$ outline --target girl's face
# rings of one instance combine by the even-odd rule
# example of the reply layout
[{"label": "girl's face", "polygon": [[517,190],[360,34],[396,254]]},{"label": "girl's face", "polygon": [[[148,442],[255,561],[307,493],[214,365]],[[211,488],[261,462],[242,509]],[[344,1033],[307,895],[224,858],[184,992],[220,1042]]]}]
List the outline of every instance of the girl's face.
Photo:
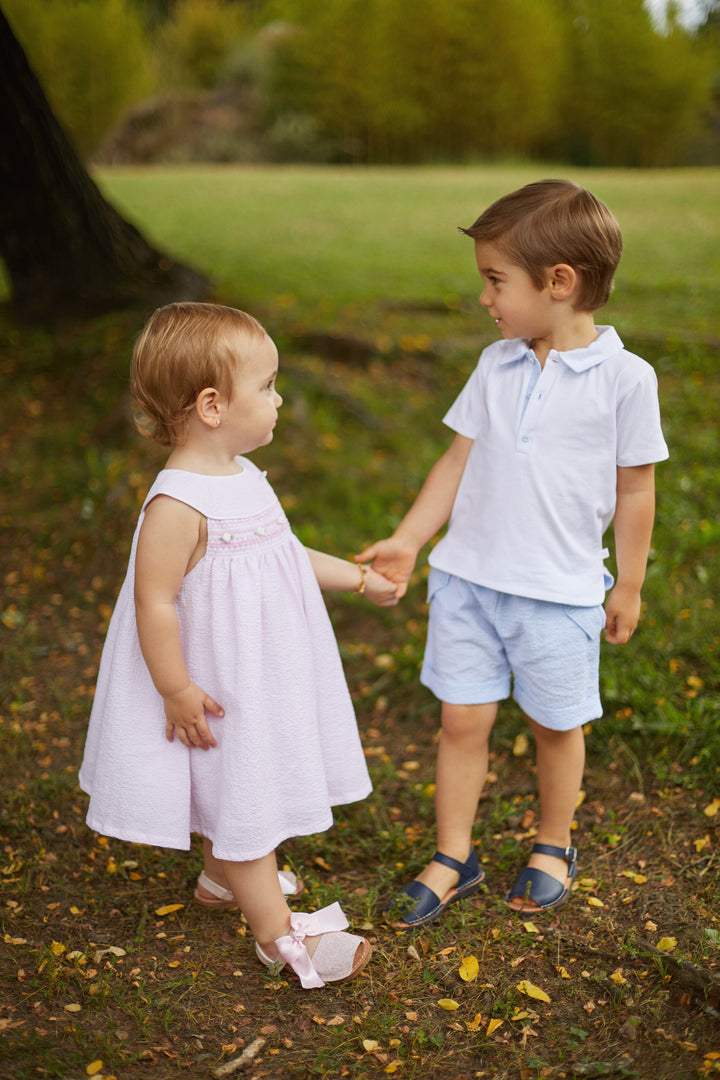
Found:
[{"label": "girl's face", "polygon": [[238,342],[238,354],[245,354],[234,377],[231,399],[224,403],[221,421],[223,434],[232,441],[231,453],[236,454],[247,453],[271,441],[277,418],[277,411],[283,400],[274,388],[278,370],[278,353],[273,341],[268,337]]},{"label": "girl's face", "polygon": [[496,246],[488,242],[476,241],[476,256],[478,268],[484,283],[484,288],[480,298],[480,304],[486,307],[505,339],[521,338],[527,340],[543,340],[551,330],[554,307],[548,286],[538,289],[525,269],[514,263]]}]

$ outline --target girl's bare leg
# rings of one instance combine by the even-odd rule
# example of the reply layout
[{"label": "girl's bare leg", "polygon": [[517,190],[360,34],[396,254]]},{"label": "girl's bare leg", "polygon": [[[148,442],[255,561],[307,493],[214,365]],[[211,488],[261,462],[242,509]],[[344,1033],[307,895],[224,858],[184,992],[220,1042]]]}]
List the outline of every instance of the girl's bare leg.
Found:
[{"label": "girl's bare leg", "polygon": [[[213,853],[212,842],[206,837],[202,838],[203,845],[204,871],[210,879],[223,888],[229,888],[223,861],[216,859]],[[198,885],[198,890],[201,895],[208,899],[214,899],[213,895],[200,885]]]},{"label": "girl's bare leg", "polygon": [[[442,704],[442,725],[437,757],[435,802],[437,829],[437,850],[464,863],[468,857],[472,842],[472,832],[479,800],[487,776],[489,752],[489,737],[497,715],[497,703],[472,705]],[[457,884],[459,877],[457,872],[439,863],[430,862],[417,877],[441,899]]]},{"label": "girl's bare leg", "polygon": [[275,940],[290,931],[290,910],[279,883],[275,853],[271,853],[259,859],[242,862],[220,861],[224,880],[232,891],[253,935],[266,954],[272,957],[276,955]]},{"label": "girl's bare leg", "polygon": [[[584,733],[581,726],[567,731],[556,731],[543,727],[529,718],[530,726],[536,741],[537,759],[537,776],[540,811],[540,819],[535,841],[564,848],[571,844],[571,827],[582,782],[585,759]],[[540,854],[531,854],[527,865],[542,870],[564,884],[567,878],[567,863],[562,859]],[[510,907],[528,909],[528,901],[515,897]]]}]

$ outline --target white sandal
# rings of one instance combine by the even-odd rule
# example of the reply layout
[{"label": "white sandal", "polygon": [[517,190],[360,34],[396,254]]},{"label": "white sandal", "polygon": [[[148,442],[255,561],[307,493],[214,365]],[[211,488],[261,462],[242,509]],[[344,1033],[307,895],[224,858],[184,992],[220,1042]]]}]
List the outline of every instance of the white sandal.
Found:
[{"label": "white sandal", "polygon": [[[194,895],[194,900],[204,907],[216,910],[227,910],[238,905],[231,890],[223,887],[208,877],[203,870],[199,875]],[[303,892],[303,883],[293,872],[281,870],[277,875],[284,896],[296,896]],[[217,899],[211,899],[202,895],[198,892],[200,887],[211,893]]]},{"label": "white sandal", "polygon": [[[320,988],[327,982],[337,982],[353,977],[365,967],[371,956],[372,948],[367,939],[344,932],[348,922],[339,904],[335,903],[312,913],[292,912],[290,917],[291,929],[289,934],[275,940],[279,956],[274,959],[267,956],[259,944],[255,942],[255,951],[262,963],[278,972],[288,963],[300,979],[303,988]],[[305,936],[320,937],[317,946],[311,958],[304,943]]]}]

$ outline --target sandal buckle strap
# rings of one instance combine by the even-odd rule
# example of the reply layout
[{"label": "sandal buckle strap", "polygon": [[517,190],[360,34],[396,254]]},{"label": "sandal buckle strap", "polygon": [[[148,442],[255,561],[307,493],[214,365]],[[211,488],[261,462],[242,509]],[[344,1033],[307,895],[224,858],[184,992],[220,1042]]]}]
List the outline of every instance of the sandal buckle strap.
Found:
[{"label": "sandal buckle strap", "polygon": [[432,861],[442,864],[459,873],[461,885],[466,880],[477,873],[477,860],[474,849],[471,848],[470,853],[467,859],[464,863],[436,850],[432,857]]},{"label": "sandal buckle strap", "polygon": [[563,859],[569,863],[573,863],[577,862],[578,856],[578,852],[577,848],[570,846],[563,848],[558,846],[539,843],[535,843],[532,848],[532,852],[535,853],[548,855]]}]

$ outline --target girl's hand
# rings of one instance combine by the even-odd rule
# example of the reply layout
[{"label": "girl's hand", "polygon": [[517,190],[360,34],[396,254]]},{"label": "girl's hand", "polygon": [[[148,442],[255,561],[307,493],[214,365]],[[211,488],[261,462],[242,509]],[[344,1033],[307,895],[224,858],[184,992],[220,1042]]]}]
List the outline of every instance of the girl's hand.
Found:
[{"label": "girl's hand", "polygon": [[414,568],[417,555],[417,550],[393,536],[375,543],[354,558],[356,562],[365,563],[372,563],[372,570],[378,575],[394,583],[396,587],[395,596],[398,600],[405,595],[409,579]]},{"label": "girl's hand", "polygon": [[394,606],[398,604],[398,586],[393,582],[387,579],[370,567],[368,571],[365,583],[364,594],[369,600],[379,606]]},{"label": "girl's hand", "polygon": [[168,741],[172,742],[176,733],[183,745],[190,748],[197,747],[204,750],[218,746],[207,723],[206,711],[219,718],[224,717],[224,710],[197,685],[191,683],[184,690],[164,697],[166,720],[165,734]]}]

